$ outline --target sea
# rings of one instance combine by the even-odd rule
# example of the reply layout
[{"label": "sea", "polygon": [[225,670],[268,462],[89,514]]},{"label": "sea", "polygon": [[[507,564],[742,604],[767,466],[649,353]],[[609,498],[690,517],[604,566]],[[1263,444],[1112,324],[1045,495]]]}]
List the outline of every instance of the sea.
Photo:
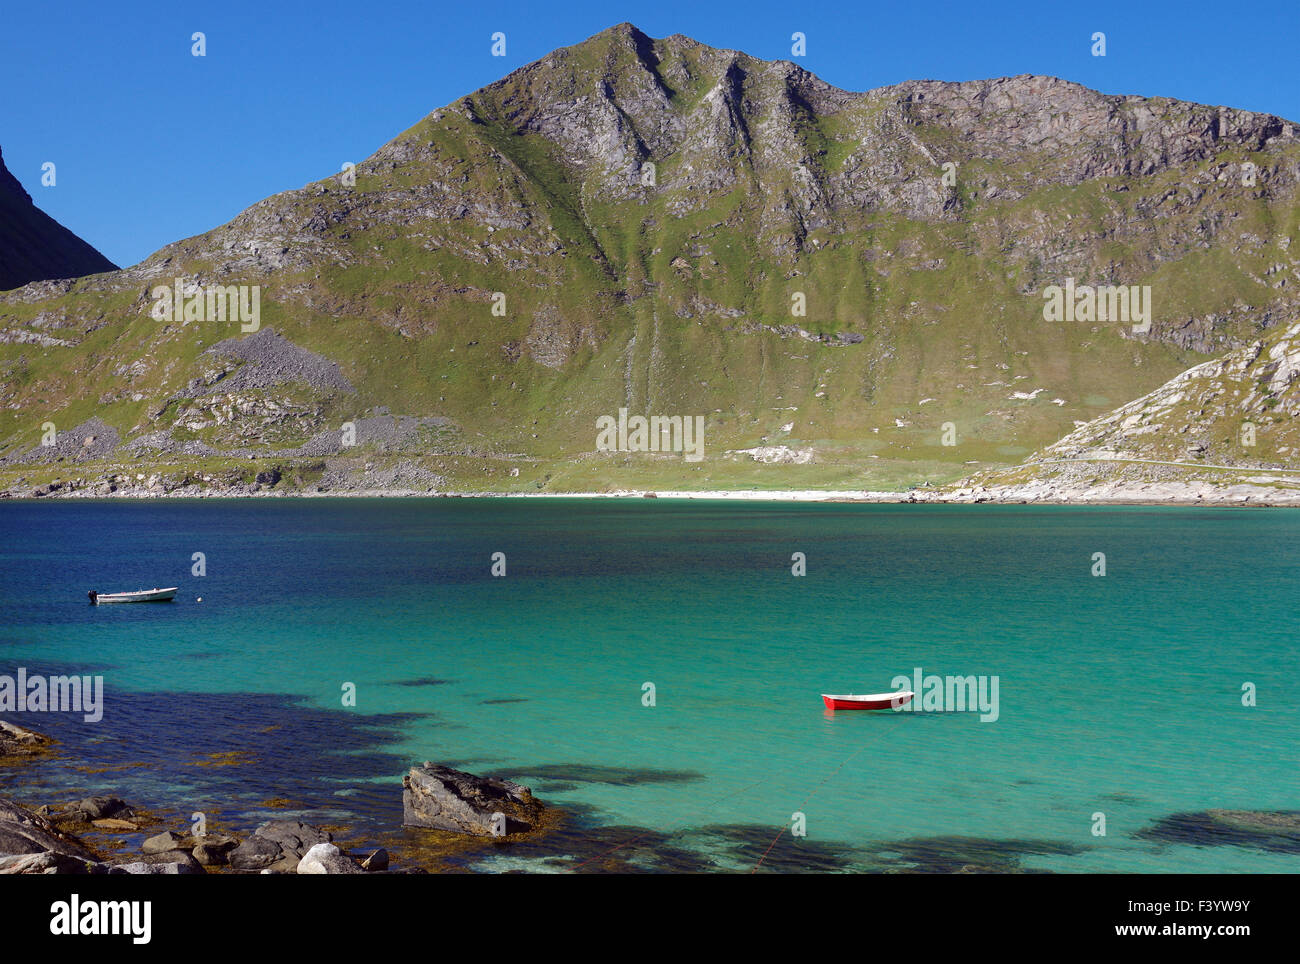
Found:
[{"label": "sea", "polygon": [[[1212,812],[1300,810],[1300,511],[1262,508],[882,505],[711,500],[519,498],[263,499],[0,503],[0,676],[74,674],[103,678],[102,713],[2,711],[0,717],[58,739],[53,758],[0,770],[0,793],[36,807],[107,793],[178,822],[204,815],[231,828],[287,817],[334,828],[337,837],[416,859],[428,831],[402,830],[402,774],[425,760],[523,783],[564,817],[562,828],[530,841],[493,841],[440,854],[437,868],[466,871],[935,872],[969,871],[1258,873],[1300,871],[1300,842],[1213,831]],[[924,689],[907,711],[828,711],[821,696],[913,689]],[[173,603],[92,607],[86,593],[179,586]]]}]

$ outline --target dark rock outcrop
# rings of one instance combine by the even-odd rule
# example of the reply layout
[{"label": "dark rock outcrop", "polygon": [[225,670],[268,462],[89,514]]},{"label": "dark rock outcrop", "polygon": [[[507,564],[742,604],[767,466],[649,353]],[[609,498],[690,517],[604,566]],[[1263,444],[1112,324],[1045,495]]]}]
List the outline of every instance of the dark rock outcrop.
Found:
[{"label": "dark rock outcrop", "polygon": [[533,797],[530,789],[507,780],[480,777],[445,766],[426,762],[420,767],[413,767],[403,781],[403,822],[405,826],[424,827],[483,836],[494,835],[494,818],[497,813],[504,816],[504,829],[507,834],[524,833],[534,830],[545,806]]},{"label": "dark rock outcrop", "polygon": [[263,824],[254,832],[254,836],[277,844],[286,854],[301,857],[313,846],[320,843],[329,843],[333,839],[331,834],[316,827],[296,821],[278,820]]},{"label": "dark rock outcrop", "polygon": [[223,866],[229,864],[230,853],[240,845],[238,840],[231,838],[212,835],[205,835],[196,838],[196,843],[192,851],[194,857],[202,866]]},{"label": "dark rock outcrop", "polygon": [[8,290],[36,281],[71,278],[115,270],[116,266],[89,244],[37,208],[26,191],[5,165],[0,150],[0,290]]},{"label": "dark rock outcrop", "polygon": [[278,820],[266,823],[258,827],[253,834],[228,852],[228,862],[233,869],[250,871],[267,869],[292,872],[306,853],[315,845],[332,842],[332,835],[316,827],[296,821]]},{"label": "dark rock outcrop", "polygon": [[111,818],[128,818],[134,815],[134,811],[122,799],[112,796],[97,796],[83,799],[66,811],[65,816],[86,822],[91,822]]},{"label": "dark rock outcrop", "polygon": [[237,870],[259,870],[269,867],[283,857],[283,853],[279,845],[271,841],[254,835],[246,839],[229,852],[228,862],[231,867]]}]

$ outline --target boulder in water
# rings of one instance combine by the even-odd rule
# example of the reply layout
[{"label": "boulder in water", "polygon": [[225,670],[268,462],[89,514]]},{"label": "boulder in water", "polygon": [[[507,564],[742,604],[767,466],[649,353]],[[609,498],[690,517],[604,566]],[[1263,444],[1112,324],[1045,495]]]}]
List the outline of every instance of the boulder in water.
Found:
[{"label": "boulder in water", "polygon": [[529,788],[506,780],[481,777],[445,766],[425,762],[423,766],[413,767],[404,779],[403,809],[405,826],[424,827],[483,836],[526,833],[536,828],[545,805],[534,798]]}]

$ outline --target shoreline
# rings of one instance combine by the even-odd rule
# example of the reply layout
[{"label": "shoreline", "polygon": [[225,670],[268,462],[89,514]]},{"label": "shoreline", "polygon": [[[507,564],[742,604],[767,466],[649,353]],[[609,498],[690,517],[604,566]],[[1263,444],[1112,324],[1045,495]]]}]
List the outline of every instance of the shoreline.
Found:
[{"label": "shoreline", "polygon": [[982,488],[950,490],[920,489],[901,491],[791,489],[787,490],[680,490],[630,489],[607,492],[579,492],[431,491],[384,489],[312,492],[308,491],[278,492],[267,488],[259,491],[187,492],[183,490],[103,493],[72,491],[35,496],[0,493],[0,502],[32,503],[54,501],[115,501],[257,499],[571,499],[596,500],[641,499],[675,501],[706,501],[906,505],[921,504],[948,505],[1044,505],[1068,507],[1091,506],[1197,506],[1263,508],[1300,508],[1300,489],[1283,493],[1272,487],[1241,485],[1222,488],[1165,483],[1116,491],[1111,488],[1098,495],[1044,492],[1041,486]]},{"label": "shoreline", "polygon": [[[297,806],[274,791],[256,815],[247,809],[201,815],[186,807],[165,806],[114,781],[110,789],[40,784],[40,793],[22,788],[21,772],[59,757],[75,760],[79,771],[91,765],[82,747],[70,747],[48,734],[0,718],[0,796],[0,876],[36,874],[421,874],[465,871],[464,862],[488,858],[500,843],[537,842],[568,824],[568,810],[538,801],[525,786],[428,763],[441,777],[412,790],[409,774],[390,788],[401,795],[402,822],[368,827],[355,814],[347,820],[319,807]],[[520,791],[518,805],[506,804],[511,821],[505,833],[490,832],[491,808],[479,802],[498,786]],[[464,788],[462,805],[445,788],[454,784]],[[433,799],[437,802],[412,809],[413,799]],[[411,776],[421,768],[407,761]]]}]

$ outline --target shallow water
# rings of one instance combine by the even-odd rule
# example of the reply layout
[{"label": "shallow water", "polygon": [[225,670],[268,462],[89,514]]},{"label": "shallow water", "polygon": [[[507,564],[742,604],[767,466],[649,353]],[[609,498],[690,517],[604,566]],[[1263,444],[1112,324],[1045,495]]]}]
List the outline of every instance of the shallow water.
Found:
[{"label": "shallow water", "polygon": [[[1300,514],[1289,510],[844,505],[649,501],[399,499],[0,504],[0,671],[103,673],[107,692],[104,721],[11,712],[5,718],[58,735],[77,762],[149,765],[94,774],[58,765],[0,775],[0,790],[20,796],[110,788],[167,809],[256,813],[260,802],[279,796],[364,834],[400,822],[400,774],[425,759],[513,777],[577,814],[577,826],[544,846],[511,848],[465,859],[481,869],[568,869],[597,843],[648,869],[873,869],[970,863],[1062,871],[1295,872],[1300,856],[1241,846],[1197,846],[1136,836],[1164,816],[1208,809],[1300,809],[1296,551]],[[880,692],[919,666],[927,674],[998,677],[997,721],[981,722],[979,713],[825,713],[820,692]],[[180,585],[175,604],[89,607],[84,592]],[[807,838],[782,833],[796,811],[806,815]],[[506,553],[507,576],[491,577],[492,553]],[[807,576],[791,576],[793,552],[807,554]],[[205,553],[207,576],[191,576],[192,553]],[[1258,687],[1258,706],[1242,706],[1244,683]],[[1106,553],[1106,576],[1091,576],[1095,552]],[[356,707],[342,706],[343,684],[356,684]],[[1092,834],[1096,812],[1106,814],[1106,836]],[[655,706],[643,705],[643,684],[654,683]]]}]

